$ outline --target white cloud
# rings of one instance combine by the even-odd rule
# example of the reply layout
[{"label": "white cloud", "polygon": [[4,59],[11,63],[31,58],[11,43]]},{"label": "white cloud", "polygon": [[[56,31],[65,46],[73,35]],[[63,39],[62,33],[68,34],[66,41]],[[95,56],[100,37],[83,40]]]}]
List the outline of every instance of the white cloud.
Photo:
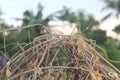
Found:
[{"label": "white cloud", "polygon": [[8,19],[6,19],[5,22],[9,25],[14,25],[12,26],[17,27],[22,25],[22,21],[20,20]]}]

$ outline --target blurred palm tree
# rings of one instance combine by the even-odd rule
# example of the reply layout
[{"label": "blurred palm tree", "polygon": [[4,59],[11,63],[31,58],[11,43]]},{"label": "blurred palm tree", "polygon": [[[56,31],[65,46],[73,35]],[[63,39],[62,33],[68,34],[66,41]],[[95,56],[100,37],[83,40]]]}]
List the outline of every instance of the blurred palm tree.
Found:
[{"label": "blurred palm tree", "polygon": [[101,11],[108,9],[115,10],[109,13],[101,19],[101,22],[103,22],[110,17],[111,17],[112,14],[115,13],[115,15],[118,19],[119,18],[120,8],[120,0],[100,0],[102,1],[107,5],[101,9],[103,10]]},{"label": "blurred palm tree", "polygon": [[[21,19],[23,23],[22,26],[30,25],[37,24],[42,24],[46,26],[48,26],[49,20],[50,22],[53,18],[53,14],[48,15],[47,17],[43,18],[43,8],[44,8],[39,2],[38,6],[38,10],[36,16],[32,11],[26,10],[23,14],[23,19]],[[35,37],[42,34],[41,31],[42,33],[41,29],[42,31],[41,26],[38,25],[37,27],[37,25],[32,28],[28,30],[29,29],[25,30],[22,30],[19,35],[23,35],[19,38],[18,37],[19,40],[23,42],[23,41],[28,42],[29,41],[28,37],[30,34],[30,40],[33,40],[34,38]],[[29,35],[28,32],[28,31],[30,31]]]},{"label": "blurred palm tree", "polygon": [[39,2],[38,6],[38,10],[36,15],[32,13],[34,12],[27,10],[23,13],[23,17],[22,22],[23,20],[23,26],[33,24],[39,24],[37,23],[41,24],[46,25],[48,26],[48,22],[53,19],[53,14],[48,15],[46,18],[43,18],[43,8],[44,8]]},{"label": "blurred palm tree", "polygon": [[93,16],[89,14],[85,14],[84,11],[80,11],[74,12],[70,10],[72,9],[65,7],[63,7],[63,9],[58,11],[58,13],[57,11],[55,15],[56,17],[56,18],[62,21],[69,21],[71,23],[76,23],[77,22],[81,24],[78,26],[77,27],[78,31],[82,31],[80,32],[86,34],[83,36],[87,36],[88,38],[88,33],[92,33],[90,32],[94,29],[92,28],[99,24],[100,23],[96,20],[95,20]]},{"label": "blurred palm tree", "polygon": [[120,12],[120,0],[101,0],[107,5],[101,10],[110,9],[117,11],[116,12],[116,17],[118,17]]},{"label": "blurred palm tree", "polygon": [[82,11],[78,11],[77,13],[77,17],[75,18],[77,18],[77,22],[81,23],[80,24],[80,26],[78,26],[78,31],[80,29],[82,33],[84,33],[86,36],[87,38],[91,32],[95,30],[92,28],[97,27],[98,24],[99,26],[99,22],[96,20],[95,19],[91,14],[86,14]]},{"label": "blurred palm tree", "polygon": [[[78,35],[79,33],[88,38],[91,38],[97,41],[97,43],[102,44],[107,40],[106,33],[106,31],[104,31],[97,29],[97,28],[99,24],[99,22],[93,17],[94,16],[90,14],[86,14],[84,11],[80,10],[76,12],[71,11],[71,9],[66,7],[63,7],[63,9],[58,11],[58,13],[57,11],[55,15],[56,17],[56,18],[62,21],[69,21],[71,23],[76,23],[77,22],[81,24],[77,26],[78,31]],[[97,30],[93,29],[96,27]]]},{"label": "blurred palm tree", "polygon": [[[116,11],[116,16],[118,19],[120,12],[120,0],[102,0],[106,5],[107,6],[103,8],[103,10],[107,9],[111,9]],[[120,34],[120,25],[116,25],[114,29],[112,30],[118,34]],[[103,21],[109,18],[112,14],[113,13],[109,13],[109,14],[105,16],[102,20]]]},{"label": "blurred palm tree", "polygon": [[63,21],[68,21],[72,23],[77,21],[77,17],[73,11],[71,11],[71,9],[67,7],[64,6],[63,9],[56,12],[56,18]]},{"label": "blurred palm tree", "polygon": [[119,35],[120,33],[120,24],[116,26],[115,27],[113,30],[115,32]]}]

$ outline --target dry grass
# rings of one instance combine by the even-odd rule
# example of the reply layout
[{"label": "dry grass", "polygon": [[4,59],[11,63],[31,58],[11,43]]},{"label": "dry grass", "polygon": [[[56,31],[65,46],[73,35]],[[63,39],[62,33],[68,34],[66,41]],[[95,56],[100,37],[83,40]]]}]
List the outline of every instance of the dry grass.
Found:
[{"label": "dry grass", "polygon": [[[4,68],[0,71],[1,75],[1,78],[4,77],[4,80],[49,80],[120,80],[120,71],[113,66],[110,62],[100,55],[96,49],[97,48],[99,48],[93,40],[84,38],[80,35],[63,35],[52,33],[50,34],[45,34],[41,36],[36,37],[33,41],[28,44],[24,44],[17,43],[18,47],[19,47],[19,51],[16,52],[14,56],[10,59],[9,60]],[[50,31],[49,28],[44,27],[45,30]]]}]

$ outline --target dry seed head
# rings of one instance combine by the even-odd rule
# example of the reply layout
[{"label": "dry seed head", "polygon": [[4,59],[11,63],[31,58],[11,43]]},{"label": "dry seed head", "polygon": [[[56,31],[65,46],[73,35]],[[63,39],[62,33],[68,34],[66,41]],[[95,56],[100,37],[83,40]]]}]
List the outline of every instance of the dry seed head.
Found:
[{"label": "dry seed head", "polygon": [[107,74],[114,79],[118,79],[119,77],[117,73],[115,72],[111,71]]},{"label": "dry seed head", "polygon": [[102,80],[102,74],[98,73],[100,72],[95,71],[93,72],[91,72],[91,76],[92,80]]},{"label": "dry seed head", "polygon": [[37,68],[37,74],[39,75],[43,73],[41,68]]},{"label": "dry seed head", "polygon": [[87,46],[80,38],[77,42],[78,48],[77,47],[78,53],[79,53],[85,50],[86,48],[87,50]]},{"label": "dry seed head", "polygon": [[6,76],[8,79],[11,75],[11,73],[9,69],[7,67],[6,72]]},{"label": "dry seed head", "polygon": [[19,80],[25,80],[24,77],[25,76],[20,76]]},{"label": "dry seed head", "polygon": [[10,63],[9,60],[6,64],[6,66],[10,66]]},{"label": "dry seed head", "polygon": [[50,75],[43,75],[45,76],[41,79],[44,80],[54,80],[54,77]]}]

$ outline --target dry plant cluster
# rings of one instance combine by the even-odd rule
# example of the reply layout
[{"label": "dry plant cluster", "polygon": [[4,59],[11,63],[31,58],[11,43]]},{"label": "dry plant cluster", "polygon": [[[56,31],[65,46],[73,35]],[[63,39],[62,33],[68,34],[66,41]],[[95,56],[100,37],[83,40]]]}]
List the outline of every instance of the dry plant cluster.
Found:
[{"label": "dry plant cluster", "polygon": [[[97,50],[99,49],[94,40],[88,39],[85,38],[80,35],[63,35],[52,33],[46,33],[46,34],[36,37],[32,42],[28,43],[17,43],[18,47],[19,47],[19,51],[16,52],[9,60],[4,67],[0,72],[0,77],[2,80],[3,76],[5,80],[120,80],[120,71],[113,66],[109,61],[100,55]],[[48,29],[50,28],[43,28],[48,30],[46,31],[52,31]]]}]

